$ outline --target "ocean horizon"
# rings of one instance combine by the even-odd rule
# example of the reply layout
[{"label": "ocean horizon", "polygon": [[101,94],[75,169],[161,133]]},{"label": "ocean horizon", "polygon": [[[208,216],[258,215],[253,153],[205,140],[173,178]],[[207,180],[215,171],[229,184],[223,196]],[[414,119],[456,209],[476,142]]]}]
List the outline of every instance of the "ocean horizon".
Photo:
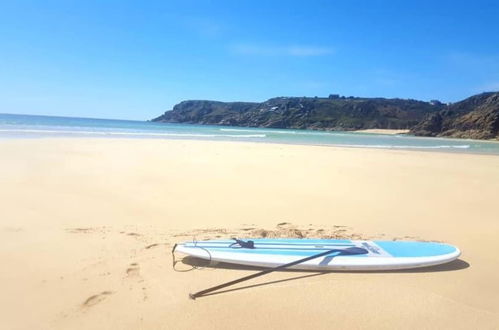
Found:
[{"label": "ocean horizon", "polygon": [[146,121],[50,116],[0,113],[0,139],[63,137],[127,138],[175,139],[231,141],[305,145],[314,145],[342,147],[437,151],[443,152],[499,155],[499,142],[463,139],[418,137],[406,134],[396,134],[392,135],[347,131],[327,131],[292,129],[243,127],[187,124],[162,123]]}]

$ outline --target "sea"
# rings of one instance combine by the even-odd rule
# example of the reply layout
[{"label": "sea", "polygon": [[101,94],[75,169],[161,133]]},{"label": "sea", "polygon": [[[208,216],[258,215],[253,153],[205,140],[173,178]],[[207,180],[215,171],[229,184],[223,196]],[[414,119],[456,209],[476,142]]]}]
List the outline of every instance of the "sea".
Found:
[{"label": "sea", "polygon": [[0,139],[37,138],[52,138],[57,137],[76,138],[81,137],[104,138],[123,138],[180,140],[212,140],[305,145],[334,146],[339,147],[416,150],[462,153],[489,154],[499,155],[499,142],[464,139],[434,138],[416,137],[405,134],[390,135],[356,132],[303,130],[293,129],[252,128],[224,126],[162,123],[142,121],[64,117],[32,115],[8,114],[0,114]]}]

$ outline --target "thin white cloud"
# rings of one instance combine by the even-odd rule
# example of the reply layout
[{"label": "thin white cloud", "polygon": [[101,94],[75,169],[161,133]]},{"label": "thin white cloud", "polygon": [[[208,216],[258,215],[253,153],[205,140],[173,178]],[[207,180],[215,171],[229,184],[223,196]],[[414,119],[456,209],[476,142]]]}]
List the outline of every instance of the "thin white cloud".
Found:
[{"label": "thin white cloud", "polygon": [[334,49],[327,47],[310,46],[302,45],[278,46],[268,46],[252,44],[239,44],[233,45],[230,49],[233,53],[243,55],[268,56],[288,56],[301,57],[322,56],[329,55],[334,53]]}]

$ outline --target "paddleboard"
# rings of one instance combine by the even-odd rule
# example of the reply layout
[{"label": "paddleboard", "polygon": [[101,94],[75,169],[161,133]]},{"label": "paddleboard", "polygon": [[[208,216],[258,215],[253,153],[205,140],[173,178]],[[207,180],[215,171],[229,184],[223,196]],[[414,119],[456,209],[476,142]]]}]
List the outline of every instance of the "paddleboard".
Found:
[{"label": "paddleboard", "polygon": [[[176,251],[195,257],[215,262],[221,262],[242,265],[270,268],[276,267],[328,251],[335,250],[330,254],[292,266],[292,269],[317,270],[353,271],[406,269],[433,266],[453,261],[460,256],[460,251],[457,247],[447,244],[428,242],[402,241],[335,240],[320,239],[248,239],[243,239],[243,242],[253,241],[246,248],[233,240],[214,240],[185,242],[177,245]],[[359,254],[341,253],[349,249],[363,252]]]}]

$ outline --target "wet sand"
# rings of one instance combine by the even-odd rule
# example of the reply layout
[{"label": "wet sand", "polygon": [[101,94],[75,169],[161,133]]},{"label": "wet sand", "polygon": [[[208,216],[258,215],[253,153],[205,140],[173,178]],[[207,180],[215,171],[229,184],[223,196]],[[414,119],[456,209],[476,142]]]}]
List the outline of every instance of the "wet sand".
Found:
[{"label": "wet sand", "polygon": [[391,135],[402,134],[406,134],[410,132],[410,130],[404,129],[366,129],[362,130],[358,130],[354,132],[358,132],[363,133],[382,134]]}]

